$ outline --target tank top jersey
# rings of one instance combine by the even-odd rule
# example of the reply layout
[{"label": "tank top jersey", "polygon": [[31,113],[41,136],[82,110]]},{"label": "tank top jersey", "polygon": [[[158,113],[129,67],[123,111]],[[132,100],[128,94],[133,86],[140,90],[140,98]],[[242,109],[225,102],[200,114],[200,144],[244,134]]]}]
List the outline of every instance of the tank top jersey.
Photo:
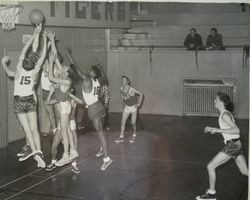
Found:
[{"label": "tank top jersey", "polygon": [[[223,114],[226,112],[229,114],[230,114],[232,121],[235,122],[235,121],[232,115],[229,111],[226,110],[222,112],[219,117],[219,123],[220,129],[228,129],[232,128],[228,126],[222,119]],[[222,133],[224,140],[224,142],[229,141],[227,140],[237,139],[241,136],[238,134],[228,134]]]},{"label": "tank top jersey", "polygon": [[82,86],[82,91],[83,97],[85,101],[85,102],[88,106],[93,104],[97,102],[99,100],[99,96],[100,84],[98,80],[94,81],[96,80],[92,79],[92,89],[90,93],[88,93],[84,92],[84,90]]},{"label": "tank top jersey", "polygon": [[137,104],[137,98],[135,93],[134,92],[131,96],[130,91],[131,88],[127,89],[129,90],[124,92],[124,91],[121,87],[121,91],[124,101],[124,103],[129,106],[133,106],[133,105]]},{"label": "tank top jersey", "polygon": [[50,87],[52,83],[50,81],[47,75],[44,71],[42,71],[41,78],[41,86],[43,90],[50,91]]},{"label": "tank top jersey", "polygon": [[23,97],[33,95],[34,93],[34,87],[35,81],[33,77],[33,71],[35,70],[26,71],[25,69],[21,68],[19,74],[20,72],[19,77],[14,79],[14,96],[19,96]]},{"label": "tank top jersey", "polygon": [[68,101],[69,99],[70,89],[72,88],[69,88],[66,92],[62,92],[59,87],[58,85],[55,89],[55,96],[57,100],[57,101],[62,102]]}]

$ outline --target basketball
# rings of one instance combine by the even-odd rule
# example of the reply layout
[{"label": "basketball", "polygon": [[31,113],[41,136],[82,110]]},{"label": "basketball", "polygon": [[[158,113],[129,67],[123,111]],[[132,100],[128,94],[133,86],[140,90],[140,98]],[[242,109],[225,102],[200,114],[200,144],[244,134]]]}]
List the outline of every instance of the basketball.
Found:
[{"label": "basketball", "polygon": [[29,14],[29,19],[32,24],[39,24],[43,22],[44,20],[44,15],[41,10],[37,9],[32,10]]}]

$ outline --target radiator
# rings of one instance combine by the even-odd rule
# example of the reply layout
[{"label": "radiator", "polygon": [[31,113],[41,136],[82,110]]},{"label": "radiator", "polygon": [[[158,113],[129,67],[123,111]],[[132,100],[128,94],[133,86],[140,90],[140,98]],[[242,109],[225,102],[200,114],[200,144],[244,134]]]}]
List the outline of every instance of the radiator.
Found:
[{"label": "radiator", "polygon": [[217,116],[218,112],[214,105],[214,101],[218,91],[227,93],[230,97],[233,102],[233,98],[234,86],[233,84],[225,84],[220,80],[193,80],[187,79],[189,80],[184,80],[183,89],[184,87],[183,95],[184,115],[197,116]]}]

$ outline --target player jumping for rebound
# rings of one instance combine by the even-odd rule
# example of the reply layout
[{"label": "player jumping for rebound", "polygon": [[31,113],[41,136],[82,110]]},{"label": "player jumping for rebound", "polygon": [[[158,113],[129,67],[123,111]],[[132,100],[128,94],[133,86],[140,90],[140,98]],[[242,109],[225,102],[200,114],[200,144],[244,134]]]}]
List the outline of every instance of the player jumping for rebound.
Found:
[{"label": "player jumping for rebound", "polygon": [[[42,23],[35,28],[34,33],[29,41],[25,45],[19,58],[15,72],[11,71],[8,67],[9,58],[6,55],[2,60],[2,64],[5,71],[9,77],[14,77],[14,109],[18,119],[25,133],[28,142],[32,151],[28,154],[26,154],[19,159],[19,161],[23,161],[33,155],[38,164],[38,167],[45,168],[45,164],[41,150],[40,136],[38,131],[37,118],[37,107],[36,96],[34,90],[34,86],[36,82],[37,76],[44,61],[46,55],[47,47],[47,38],[46,31],[44,31],[43,36],[44,43],[41,57],[38,59],[37,51],[39,44],[39,36],[41,32],[42,28]],[[32,50],[31,55],[27,56],[28,51],[32,45]]]},{"label": "player jumping for rebound", "polygon": [[[79,68],[77,67],[78,74],[82,80],[82,89],[83,97],[88,109],[88,113],[89,117],[92,121],[93,125],[97,132],[100,141],[101,147],[100,152],[97,153],[98,157],[102,155],[104,155],[103,162],[103,166],[102,164],[101,170],[105,170],[111,164],[113,160],[109,158],[106,139],[104,131],[104,121],[105,113],[106,113],[104,105],[99,101],[99,96],[100,84],[98,79],[101,78],[101,70],[97,68],[99,67],[93,66],[92,66],[88,74],[81,72]],[[75,63],[68,51],[66,51],[68,57],[71,63]]]}]

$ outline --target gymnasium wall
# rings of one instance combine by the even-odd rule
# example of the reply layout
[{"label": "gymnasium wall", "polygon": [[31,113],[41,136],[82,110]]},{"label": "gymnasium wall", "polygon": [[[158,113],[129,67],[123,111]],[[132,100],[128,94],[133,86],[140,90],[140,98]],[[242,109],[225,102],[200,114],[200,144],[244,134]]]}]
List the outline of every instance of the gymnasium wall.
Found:
[{"label": "gymnasium wall", "polygon": [[236,88],[234,101],[236,108],[236,112],[239,118],[249,118],[249,95],[248,91],[249,85],[249,68],[243,68],[242,63],[242,50],[213,51],[209,52],[206,51],[198,53],[198,70],[196,65],[195,52],[182,50],[164,50],[154,49],[152,56],[152,67],[150,71],[149,50],[123,49],[125,50],[113,50],[108,53],[108,72],[110,83],[110,91],[111,95],[110,112],[122,112],[122,107],[120,102],[119,89],[121,84],[120,77],[124,74],[131,78],[132,86],[141,90],[145,96],[144,102],[140,112],[143,113],[154,114],[177,115],[183,115],[183,79],[187,78],[202,79],[214,79],[234,81]]}]

